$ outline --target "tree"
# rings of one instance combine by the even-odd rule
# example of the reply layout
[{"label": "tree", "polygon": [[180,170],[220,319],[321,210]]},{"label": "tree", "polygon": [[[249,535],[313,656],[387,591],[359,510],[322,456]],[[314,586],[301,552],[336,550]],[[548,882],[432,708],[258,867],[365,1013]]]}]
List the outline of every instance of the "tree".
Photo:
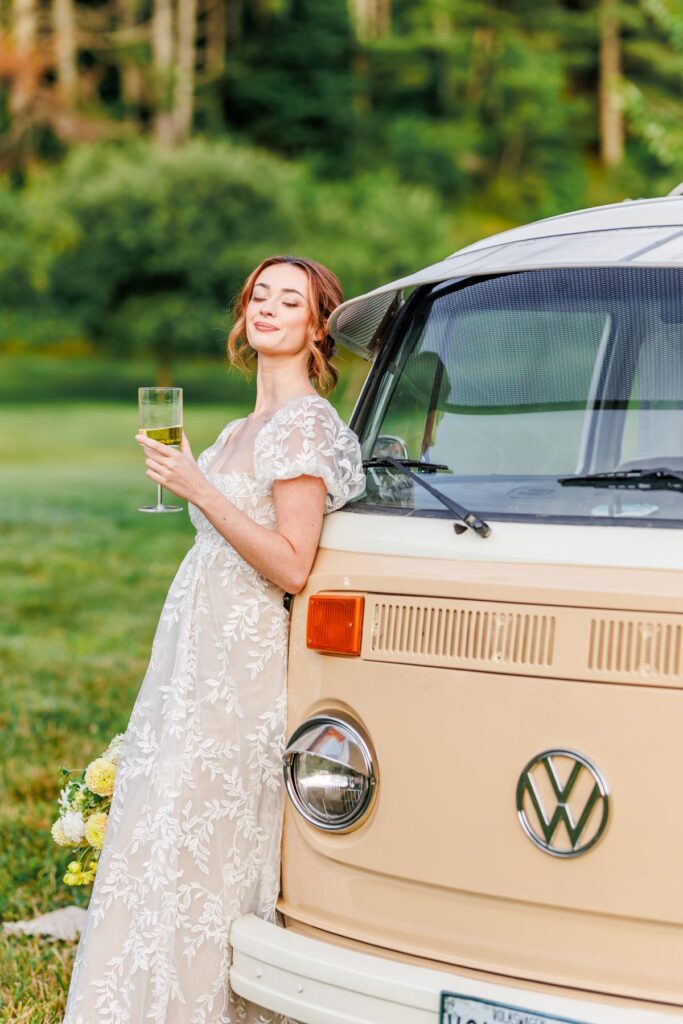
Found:
[{"label": "tree", "polygon": [[307,155],[327,174],[343,176],[354,169],[359,126],[353,102],[355,87],[352,69],[355,42],[347,8],[347,0],[287,0],[277,5],[268,5],[260,3],[245,11],[245,32],[242,46],[229,63],[224,84],[224,110],[228,121],[251,140],[292,157]]},{"label": "tree", "polygon": [[173,114],[174,130],[174,144],[181,145],[187,141],[191,133],[194,108],[195,82],[196,42],[197,0],[177,0],[177,66],[175,76],[175,93]]},{"label": "tree", "polygon": [[621,49],[618,6],[618,0],[599,0],[599,31],[600,35],[599,60],[599,99],[600,151],[603,164],[607,167],[617,166],[622,162],[624,149],[624,122],[622,110],[621,83]]},{"label": "tree", "polygon": [[677,0],[634,0],[624,9],[628,17],[628,33],[624,44],[626,72],[622,98],[629,130],[637,145],[637,158],[644,166],[644,175],[656,191],[658,180],[666,191],[681,178],[683,163],[683,133],[681,129],[681,100],[683,96],[683,9]]},{"label": "tree", "polygon": [[[103,350],[122,356],[133,351],[151,354],[157,361],[160,382],[169,383],[177,355],[221,354],[228,325],[225,313],[246,276],[263,258],[276,252],[293,251],[326,262],[339,273],[349,294],[366,289],[444,255],[451,247],[446,212],[427,190],[401,187],[392,175],[363,176],[346,183],[317,186],[308,168],[243,146],[195,141],[180,149],[166,149],[140,142],[123,147],[107,145],[75,149],[61,167],[30,180],[17,212],[0,198],[0,252],[8,262],[0,281],[14,295],[17,308],[38,307],[53,328],[59,319],[78,324],[79,334]],[[40,280],[27,277],[31,247],[40,236],[43,267]],[[16,246],[25,234],[32,244]]]},{"label": "tree", "polygon": [[53,15],[55,62],[59,94],[64,105],[69,108],[75,103],[78,79],[75,13],[73,0],[53,0]]},{"label": "tree", "polygon": [[[36,48],[37,22],[37,16],[35,0],[14,0],[13,12],[14,20],[11,36],[16,54],[19,60],[29,62]],[[23,75],[17,74],[13,79],[10,101],[10,110],[13,117],[21,118],[34,93],[33,76],[28,73]]]},{"label": "tree", "polygon": [[174,70],[174,47],[173,4],[172,0],[153,0],[153,9],[151,26],[152,42],[152,63],[154,82],[154,94],[155,100],[153,126],[154,137],[160,144],[170,146],[174,144],[175,136],[173,110]]}]

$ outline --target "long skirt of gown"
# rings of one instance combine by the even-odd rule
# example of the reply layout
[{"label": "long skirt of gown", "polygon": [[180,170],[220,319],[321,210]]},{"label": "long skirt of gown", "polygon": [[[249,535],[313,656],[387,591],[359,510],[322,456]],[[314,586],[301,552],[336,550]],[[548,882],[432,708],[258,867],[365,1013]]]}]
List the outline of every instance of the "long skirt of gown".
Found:
[{"label": "long skirt of gown", "polygon": [[[289,616],[282,603],[283,591],[248,566],[192,505],[189,512],[199,532],[171,585],[154,638],[151,659],[131,715],[121,750],[108,825],[84,927],[76,952],[63,1024],[235,1024],[239,1022],[282,1022],[287,1020],[237,997],[229,987],[230,922],[248,912],[273,922],[279,886],[279,854],[284,791],[281,771],[285,724],[285,679]],[[215,482],[245,512],[265,525],[274,520],[270,489],[246,474],[233,474]]]}]

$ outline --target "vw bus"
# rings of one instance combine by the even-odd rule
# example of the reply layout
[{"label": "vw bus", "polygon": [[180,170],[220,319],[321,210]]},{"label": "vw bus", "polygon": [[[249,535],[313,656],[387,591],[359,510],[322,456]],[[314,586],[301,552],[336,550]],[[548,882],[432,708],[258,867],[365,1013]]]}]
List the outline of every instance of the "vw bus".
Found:
[{"label": "vw bus", "polygon": [[289,663],[289,737],[284,766],[289,801],[285,820],[279,928],[247,915],[233,926],[232,984],[241,995],[307,1024],[651,1024],[683,1019],[683,243],[683,197],[625,202],[559,216],[487,238],[430,267],[340,305],[330,323],[335,338],[373,362],[350,423],[361,441],[367,476],[366,494],[327,519],[308,587],[293,600]]}]

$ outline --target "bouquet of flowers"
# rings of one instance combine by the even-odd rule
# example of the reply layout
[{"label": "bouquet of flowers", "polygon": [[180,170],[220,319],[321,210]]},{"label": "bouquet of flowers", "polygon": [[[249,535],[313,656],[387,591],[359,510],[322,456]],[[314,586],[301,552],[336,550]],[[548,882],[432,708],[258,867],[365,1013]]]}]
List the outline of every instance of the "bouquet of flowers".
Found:
[{"label": "bouquet of flowers", "polygon": [[72,776],[61,789],[58,800],[59,816],[51,828],[52,837],[59,846],[71,847],[79,850],[79,857],[69,863],[62,880],[68,885],[83,885],[91,883],[94,879],[100,854],[104,841],[113,792],[120,749],[125,733],[114,736],[106,750],[79,773],[63,767],[59,769],[63,784],[67,776]]}]

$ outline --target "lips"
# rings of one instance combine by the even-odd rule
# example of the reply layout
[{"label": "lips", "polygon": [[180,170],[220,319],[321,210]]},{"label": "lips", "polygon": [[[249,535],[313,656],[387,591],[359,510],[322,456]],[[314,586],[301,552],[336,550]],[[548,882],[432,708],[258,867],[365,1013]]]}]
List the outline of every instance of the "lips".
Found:
[{"label": "lips", "polygon": [[259,321],[255,321],[254,324],[255,329],[262,331],[276,331],[279,329],[272,325]]}]

